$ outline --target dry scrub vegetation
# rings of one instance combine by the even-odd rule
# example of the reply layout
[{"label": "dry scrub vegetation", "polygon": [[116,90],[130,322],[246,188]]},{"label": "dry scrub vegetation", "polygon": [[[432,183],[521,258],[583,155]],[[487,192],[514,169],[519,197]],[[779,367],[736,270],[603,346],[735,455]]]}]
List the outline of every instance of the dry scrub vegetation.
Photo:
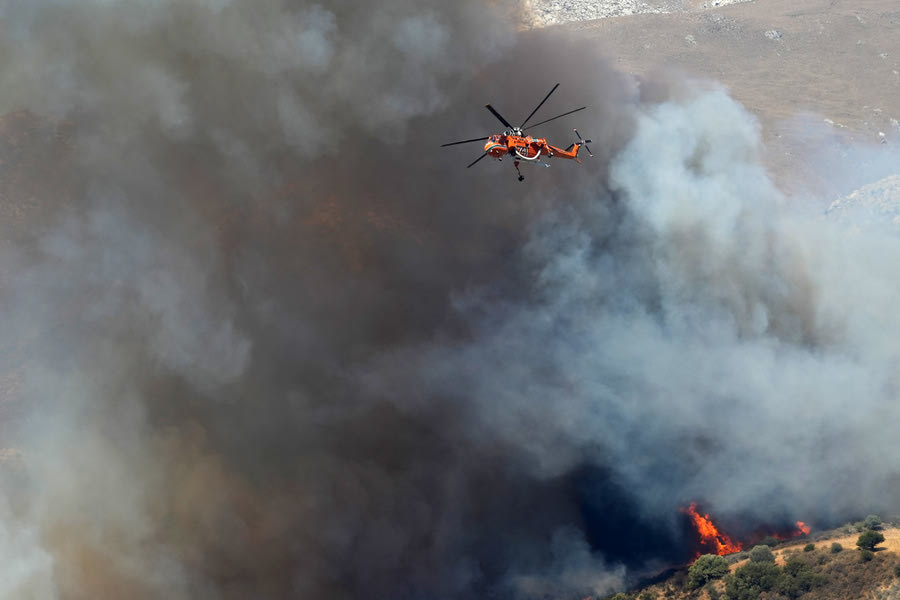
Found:
[{"label": "dry scrub vegetation", "polygon": [[[765,559],[760,551],[753,559],[750,550],[728,556],[729,574],[696,587],[692,583],[698,580],[684,567],[666,581],[640,590],[610,596],[607,600],[794,600],[798,598],[821,600],[897,600],[900,596],[900,527],[879,524],[874,527],[886,538],[872,554],[858,549],[856,543],[862,532],[868,531],[861,522],[819,534],[812,538],[779,543]],[[766,579],[761,588],[753,586]]]}]

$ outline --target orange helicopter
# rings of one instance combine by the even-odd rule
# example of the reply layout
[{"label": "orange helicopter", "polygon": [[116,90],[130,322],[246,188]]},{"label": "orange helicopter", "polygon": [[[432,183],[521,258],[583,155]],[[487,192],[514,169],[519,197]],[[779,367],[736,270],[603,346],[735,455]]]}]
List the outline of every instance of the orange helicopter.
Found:
[{"label": "orange helicopter", "polygon": [[558,158],[573,159],[580,163],[578,151],[584,146],[590,156],[594,156],[587,145],[592,141],[583,139],[575,128],[574,132],[579,140],[564,149],[551,145],[543,138],[534,138],[525,134],[525,130],[583,110],[588,107],[578,108],[526,127],[528,122],[561,84],[557,83],[518,128],[513,126],[488,103],[486,107],[507,129],[501,134],[442,144],[442,147],[487,140],[484,146],[484,153],[466,167],[470,168],[484,158],[490,156],[500,161],[507,155],[513,158],[519,181],[525,180],[519,168],[521,160],[529,164],[539,164],[546,167],[551,166],[539,159],[543,158]]}]

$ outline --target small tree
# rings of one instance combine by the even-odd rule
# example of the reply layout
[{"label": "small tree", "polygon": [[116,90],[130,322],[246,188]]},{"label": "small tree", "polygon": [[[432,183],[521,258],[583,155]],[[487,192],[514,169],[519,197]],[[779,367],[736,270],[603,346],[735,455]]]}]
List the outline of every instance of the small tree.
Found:
[{"label": "small tree", "polygon": [[869,530],[860,535],[856,543],[859,548],[863,550],[873,551],[877,545],[885,541],[884,535],[880,532]]},{"label": "small tree", "polygon": [[707,554],[698,558],[690,567],[688,573],[688,587],[695,588],[700,587],[709,581],[723,577],[729,572],[729,565],[728,561],[725,557]]},{"label": "small tree", "polygon": [[769,547],[765,545],[756,545],[749,553],[749,558],[751,563],[774,563],[775,559],[774,555]]},{"label": "small tree", "polygon": [[839,553],[843,550],[843,546],[839,543],[834,541],[831,545],[831,552],[837,554],[835,553]]}]

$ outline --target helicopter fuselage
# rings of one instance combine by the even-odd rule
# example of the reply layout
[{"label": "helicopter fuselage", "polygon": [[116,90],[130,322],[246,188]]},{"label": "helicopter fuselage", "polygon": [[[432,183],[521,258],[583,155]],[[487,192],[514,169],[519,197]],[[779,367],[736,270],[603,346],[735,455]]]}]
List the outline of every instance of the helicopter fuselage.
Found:
[{"label": "helicopter fuselage", "polygon": [[528,162],[537,161],[543,158],[556,158],[577,159],[579,144],[572,146],[570,150],[559,148],[551,145],[543,138],[535,138],[525,135],[521,135],[511,132],[489,136],[484,146],[484,151],[494,159],[501,160],[506,156],[510,156],[517,160]]}]

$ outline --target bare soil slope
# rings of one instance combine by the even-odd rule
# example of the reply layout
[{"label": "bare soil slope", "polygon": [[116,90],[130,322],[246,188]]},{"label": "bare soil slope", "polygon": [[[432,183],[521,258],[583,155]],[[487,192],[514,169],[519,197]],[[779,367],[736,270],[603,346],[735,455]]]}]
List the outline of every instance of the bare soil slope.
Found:
[{"label": "bare soil slope", "polygon": [[900,144],[900,7],[892,0],[758,0],[694,12],[637,15],[589,21],[566,25],[591,40],[600,39],[620,69],[640,75],[673,70],[718,81],[728,87],[732,95],[760,118],[775,172],[781,174],[803,167],[797,163],[809,152],[809,137],[796,132],[813,124],[843,142]]},{"label": "bare soil slope", "polygon": [[[887,528],[881,531],[885,538],[885,541],[876,547],[880,550],[900,554],[900,529],[896,528]],[[860,533],[852,533],[831,538],[827,538],[825,541],[817,542],[817,545],[824,544],[829,545],[835,542],[839,543],[845,548],[856,548],[856,542],[859,537]],[[785,549],[792,548],[796,549],[796,546],[789,546]]]}]

